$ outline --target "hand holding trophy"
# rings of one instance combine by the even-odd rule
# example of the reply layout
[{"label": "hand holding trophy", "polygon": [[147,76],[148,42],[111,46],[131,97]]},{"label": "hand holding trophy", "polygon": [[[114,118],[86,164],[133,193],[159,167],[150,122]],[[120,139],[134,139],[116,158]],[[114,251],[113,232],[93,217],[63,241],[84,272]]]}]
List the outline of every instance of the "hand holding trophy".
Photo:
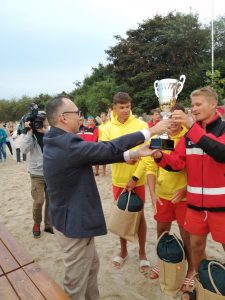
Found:
[{"label": "hand holding trophy", "polygon": [[[159,98],[159,102],[161,111],[162,119],[165,120],[169,119],[171,114],[170,112],[176,102],[178,94],[180,93],[183,88],[184,83],[186,79],[186,75],[181,75],[180,77],[180,81],[176,79],[168,79],[156,80],[154,83],[155,93],[158,98]],[[164,133],[156,138],[151,139],[150,146],[151,149],[156,149],[173,150],[174,148],[174,141],[171,140],[166,132],[164,132]]]}]

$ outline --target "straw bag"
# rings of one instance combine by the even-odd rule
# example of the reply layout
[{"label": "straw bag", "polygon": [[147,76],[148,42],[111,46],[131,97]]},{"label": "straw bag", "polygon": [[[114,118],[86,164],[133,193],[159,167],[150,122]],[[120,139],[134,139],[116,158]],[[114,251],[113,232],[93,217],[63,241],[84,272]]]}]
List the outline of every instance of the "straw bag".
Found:
[{"label": "straw bag", "polygon": [[199,280],[195,280],[197,281],[197,299],[200,300],[225,300],[225,266],[221,263],[217,261],[213,261],[205,260],[206,259],[202,260],[199,267],[198,274]]},{"label": "straw bag", "polygon": [[157,244],[157,251],[159,271],[159,281],[161,289],[165,294],[172,296],[176,296],[180,289],[184,281],[187,267],[186,262],[185,254],[183,244],[181,240],[179,240],[175,234],[170,234],[166,230],[159,238]]},{"label": "straw bag", "polygon": [[[121,194],[119,198],[117,202],[114,201],[112,205],[108,223],[108,230],[113,233],[129,241],[133,242],[137,241],[138,237],[137,235],[140,223],[141,215],[142,213],[142,209],[138,211],[134,211],[134,205],[132,205],[132,199],[136,204],[137,200],[137,195],[133,193],[129,192],[125,192]],[[126,204],[122,210],[121,207],[123,207],[123,201],[121,201],[120,202],[120,197],[124,200],[124,197],[126,197]],[[130,208],[131,211],[129,211],[129,206]],[[143,204],[142,202],[142,206],[143,208]]]}]

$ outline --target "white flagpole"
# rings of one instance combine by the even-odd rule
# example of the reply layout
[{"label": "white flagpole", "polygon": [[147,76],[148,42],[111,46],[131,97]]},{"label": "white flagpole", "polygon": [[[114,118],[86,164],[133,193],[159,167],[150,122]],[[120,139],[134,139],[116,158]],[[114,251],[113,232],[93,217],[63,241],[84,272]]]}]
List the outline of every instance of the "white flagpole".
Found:
[{"label": "white flagpole", "polygon": [[212,13],[211,28],[211,43],[212,41],[211,48],[211,64],[212,80],[212,85],[214,81],[214,0],[212,0]]}]

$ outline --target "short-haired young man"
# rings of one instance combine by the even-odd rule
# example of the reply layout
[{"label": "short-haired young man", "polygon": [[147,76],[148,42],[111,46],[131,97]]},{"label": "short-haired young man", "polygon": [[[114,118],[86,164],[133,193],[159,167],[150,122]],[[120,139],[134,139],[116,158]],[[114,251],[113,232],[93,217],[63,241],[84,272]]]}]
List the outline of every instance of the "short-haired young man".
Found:
[{"label": "short-haired young man", "polygon": [[[111,115],[111,121],[105,126],[103,136],[103,141],[108,141],[119,137],[129,133],[148,128],[147,123],[138,119],[132,114],[131,109],[132,98],[130,97],[128,93],[120,92],[113,96],[113,111]],[[135,192],[144,203],[145,199],[145,184],[146,180],[145,165],[142,159],[141,159],[132,164],[128,163],[119,163],[112,165],[112,182],[114,199],[116,201],[124,189]],[[147,229],[146,222],[143,212],[138,233],[139,241],[139,255],[140,265],[139,263],[140,272],[145,272],[150,266],[146,256],[145,246]],[[128,255],[127,246],[127,241],[120,237],[120,251],[116,257],[114,258],[112,263],[114,268],[120,268],[125,261]]]},{"label": "short-haired young man", "polygon": [[205,251],[208,233],[210,233],[214,241],[221,243],[225,251],[225,177],[225,123],[220,117],[216,111],[218,100],[218,94],[210,87],[204,87],[191,92],[191,100],[192,112],[195,122],[184,113],[180,111],[174,111],[171,118],[176,122],[180,122],[185,125],[188,129],[186,136],[180,140],[172,153],[168,154],[159,151],[155,152],[154,157],[161,167],[168,168],[177,171],[186,167],[187,171],[187,204],[188,206],[184,225],[184,229],[190,233],[190,238],[193,264],[196,271],[197,271],[201,260],[207,257]]}]

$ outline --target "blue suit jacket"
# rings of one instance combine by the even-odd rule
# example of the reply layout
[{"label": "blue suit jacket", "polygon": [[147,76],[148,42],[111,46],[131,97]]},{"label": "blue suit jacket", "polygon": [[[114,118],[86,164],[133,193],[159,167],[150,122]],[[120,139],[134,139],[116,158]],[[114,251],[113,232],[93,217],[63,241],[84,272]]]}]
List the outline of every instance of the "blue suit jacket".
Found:
[{"label": "blue suit jacket", "polygon": [[144,142],[144,135],[140,132],[129,134],[113,140],[109,142],[84,142],[78,135],[66,132],[58,128],[51,127],[50,131],[45,134],[44,139],[44,147],[43,156],[44,172],[49,198],[49,215],[52,225],[68,237],[79,238],[83,238],[103,235],[107,233],[106,226],[98,190],[92,168],[92,165],[99,165],[124,161],[123,152]]}]

